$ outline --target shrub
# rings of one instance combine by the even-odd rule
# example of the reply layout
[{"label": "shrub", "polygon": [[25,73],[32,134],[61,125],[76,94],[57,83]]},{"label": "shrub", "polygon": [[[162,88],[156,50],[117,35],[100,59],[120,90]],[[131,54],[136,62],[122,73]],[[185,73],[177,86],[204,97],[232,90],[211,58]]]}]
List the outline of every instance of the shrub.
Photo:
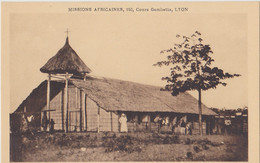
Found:
[{"label": "shrub", "polygon": [[192,152],[187,152],[186,154],[187,158],[192,160],[193,159],[193,155]]},{"label": "shrub", "polygon": [[128,135],[122,135],[119,137],[117,137],[113,135],[112,137],[104,137],[102,138],[103,142],[102,146],[106,147],[105,148],[105,152],[120,151],[124,152],[128,152],[130,153],[135,151],[140,152],[141,150],[140,144],[136,141],[135,141]]},{"label": "shrub", "polygon": [[190,138],[188,138],[185,140],[185,144],[188,145],[192,144],[193,143]]},{"label": "shrub", "polygon": [[198,146],[193,146],[194,151],[197,153],[203,150]]}]

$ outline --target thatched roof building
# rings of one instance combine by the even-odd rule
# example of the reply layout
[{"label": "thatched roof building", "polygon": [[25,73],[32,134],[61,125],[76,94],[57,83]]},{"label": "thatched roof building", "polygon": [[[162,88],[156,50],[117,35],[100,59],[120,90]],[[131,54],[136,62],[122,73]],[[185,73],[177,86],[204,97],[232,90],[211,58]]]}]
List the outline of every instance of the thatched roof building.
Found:
[{"label": "thatched roof building", "polygon": [[[161,87],[142,84],[137,83],[133,82],[114,79],[106,78],[102,78],[88,77],[86,81],[79,79],[70,79],[69,83],[70,87],[75,87],[83,91],[87,95],[89,99],[93,100],[98,106],[107,111],[120,111],[143,112],[166,112],[179,113],[198,114],[198,103],[196,99],[187,93],[181,93],[177,96],[172,96],[170,92],[160,90]],[[26,99],[18,108],[17,111],[23,111],[24,105],[27,104],[27,110],[31,112],[37,112],[42,111],[39,109],[46,105],[46,95],[47,81],[43,81],[37,88],[35,88],[32,92]],[[65,85],[64,81],[51,81],[51,100],[59,93],[63,90]],[[209,109],[202,103],[202,115],[216,115],[216,113]],[[36,106],[40,106],[38,110]]]},{"label": "thatched roof building", "polygon": [[[188,93],[182,93],[177,96],[172,96],[170,92],[161,91],[160,87],[148,85],[127,81],[105,78],[99,78],[91,76],[85,74],[92,72],[84,63],[71,47],[67,37],[65,45],[59,50],[57,54],[48,61],[40,70],[42,73],[48,73],[48,80],[44,81],[36,88],[32,92],[14,112],[19,113],[33,115],[35,118],[35,126],[39,127],[44,126],[42,130],[46,131],[48,124],[45,123],[51,119],[55,121],[55,129],[68,132],[75,131],[119,131],[119,119],[121,115],[126,115],[128,120],[128,125],[132,125],[132,131],[136,131],[141,125],[141,129],[157,130],[158,122],[156,119],[163,119],[168,122],[176,123],[185,120],[192,122],[195,127],[198,119],[198,101]],[[214,117],[215,113],[202,104],[202,112],[204,119],[204,123],[210,119],[206,117]]]},{"label": "thatched roof building", "polygon": [[47,63],[39,70],[44,73],[57,74],[64,74],[67,72],[71,74],[79,74],[90,73],[91,71],[80,58],[77,54],[72,48],[69,44],[69,40],[68,37],[67,37],[65,45],[58,51],[56,55],[49,59]]},{"label": "thatched roof building", "polygon": [[[42,123],[43,112],[47,112],[48,119],[54,119],[55,123],[55,129],[58,130],[64,131],[67,126],[66,132],[79,131],[111,131],[118,132],[120,127],[119,120],[121,113],[126,113],[128,120],[129,131],[140,131],[145,130],[158,131],[158,126],[155,120],[156,116],[165,117],[169,117],[170,122],[176,117],[178,122],[184,117],[196,125],[198,114],[198,101],[188,93],[182,93],[177,96],[172,96],[170,92],[163,91],[157,86],[146,85],[132,82],[106,78],[98,78],[89,76],[86,80],[70,78],[68,86],[68,106],[66,110],[65,96],[66,92],[66,85],[64,81],[60,80],[54,81],[50,81],[50,106],[48,109],[46,100],[47,94],[48,81],[44,81],[36,88],[32,92],[14,112],[19,113],[25,112],[29,115],[41,115],[37,122]],[[202,105],[202,112],[205,124],[207,117],[213,117],[217,114],[203,105]],[[195,127],[193,133],[199,130]],[[138,123],[131,123],[134,121],[138,121]],[[37,124],[36,126],[41,126],[41,124]]]}]

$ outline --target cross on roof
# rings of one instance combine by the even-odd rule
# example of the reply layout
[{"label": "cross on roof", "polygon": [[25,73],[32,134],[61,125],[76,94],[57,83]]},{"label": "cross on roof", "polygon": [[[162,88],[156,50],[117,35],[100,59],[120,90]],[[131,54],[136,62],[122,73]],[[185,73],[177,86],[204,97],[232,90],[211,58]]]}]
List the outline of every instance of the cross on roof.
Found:
[{"label": "cross on roof", "polygon": [[64,32],[67,33],[67,37],[68,37],[68,33],[72,31],[67,30],[69,29],[67,28],[68,29]]}]

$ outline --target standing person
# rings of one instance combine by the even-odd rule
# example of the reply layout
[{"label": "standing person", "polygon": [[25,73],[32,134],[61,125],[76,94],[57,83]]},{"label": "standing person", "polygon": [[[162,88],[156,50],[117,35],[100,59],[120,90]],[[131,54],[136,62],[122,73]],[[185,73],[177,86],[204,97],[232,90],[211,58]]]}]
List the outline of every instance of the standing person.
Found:
[{"label": "standing person", "polygon": [[26,133],[29,129],[28,122],[25,114],[23,114],[21,118],[22,125],[21,126],[20,130],[22,133]]},{"label": "standing person", "polygon": [[181,127],[186,127],[186,122],[185,124],[184,120],[182,120],[181,125]]},{"label": "standing person", "polygon": [[45,133],[47,130],[48,121],[47,118],[47,113],[46,112],[42,112],[44,113],[42,119],[42,126]]},{"label": "standing person", "polygon": [[120,128],[120,132],[128,132],[127,125],[127,118],[125,114],[123,113],[122,112],[120,119],[119,117]]},{"label": "standing person", "polygon": [[191,135],[191,123],[189,121],[186,125],[185,134],[187,135]]},{"label": "standing person", "polygon": [[177,117],[174,117],[172,121],[172,133],[175,134],[175,127],[177,127]]},{"label": "standing person", "polygon": [[163,119],[160,117],[159,116],[158,123],[158,133],[162,132],[161,131],[161,129],[163,125]]},{"label": "standing person", "polygon": [[55,123],[53,119],[51,119],[50,124],[50,133],[53,134],[54,132],[54,125]]},{"label": "standing person", "polygon": [[186,122],[185,124],[184,120],[182,120],[181,125],[181,134],[186,134]]}]

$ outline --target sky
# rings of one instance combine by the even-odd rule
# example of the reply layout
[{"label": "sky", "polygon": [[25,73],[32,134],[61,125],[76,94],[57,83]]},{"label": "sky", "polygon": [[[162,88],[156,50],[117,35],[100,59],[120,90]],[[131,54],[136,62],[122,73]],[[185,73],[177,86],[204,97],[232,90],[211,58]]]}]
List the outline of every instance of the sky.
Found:
[{"label": "sky", "polygon": [[[11,14],[10,19],[10,96],[11,101],[10,106],[10,112],[13,112],[30,93],[35,88],[43,81],[47,79],[47,74],[41,73],[40,68],[53,56],[62,48],[65,43],[66,35],[65,31],[69,28],[69,41],[71,46],[85,63],[92,71],[91,75],[106,77],[159,86],[164,86],[165,82],[161,80],[161,77],[169,75],[169,68],[163,66],[162,68],[153,66],[157,61],[164,60],[166,55],[160,54],[160,51],[171,48],[177,40],[175,36],[178,34],[188,36],[197,31],[201,32],[204,43],[210,45],[214,53],[212,56],[215,60],[212,66],[217,66],[227,72],[241,74],[240,77],[226,80],[228,86],[220,86],[215,89],[202,92],[202,102],[209,107],[233,109],[248,106],[248,81],[247,60],[248,56],[247,51],[247,17],[245,14],[227,13],[204,14],[200,13],[194,14],[179,14],[150,12],[141,14],[137,12],[133,13],[92,13],[78,13],[63,13],[53,14],[49,13],[33,14],[29,13],[17,14]],[[197,99],[198,93],[195,91],[189,93]]]}]

